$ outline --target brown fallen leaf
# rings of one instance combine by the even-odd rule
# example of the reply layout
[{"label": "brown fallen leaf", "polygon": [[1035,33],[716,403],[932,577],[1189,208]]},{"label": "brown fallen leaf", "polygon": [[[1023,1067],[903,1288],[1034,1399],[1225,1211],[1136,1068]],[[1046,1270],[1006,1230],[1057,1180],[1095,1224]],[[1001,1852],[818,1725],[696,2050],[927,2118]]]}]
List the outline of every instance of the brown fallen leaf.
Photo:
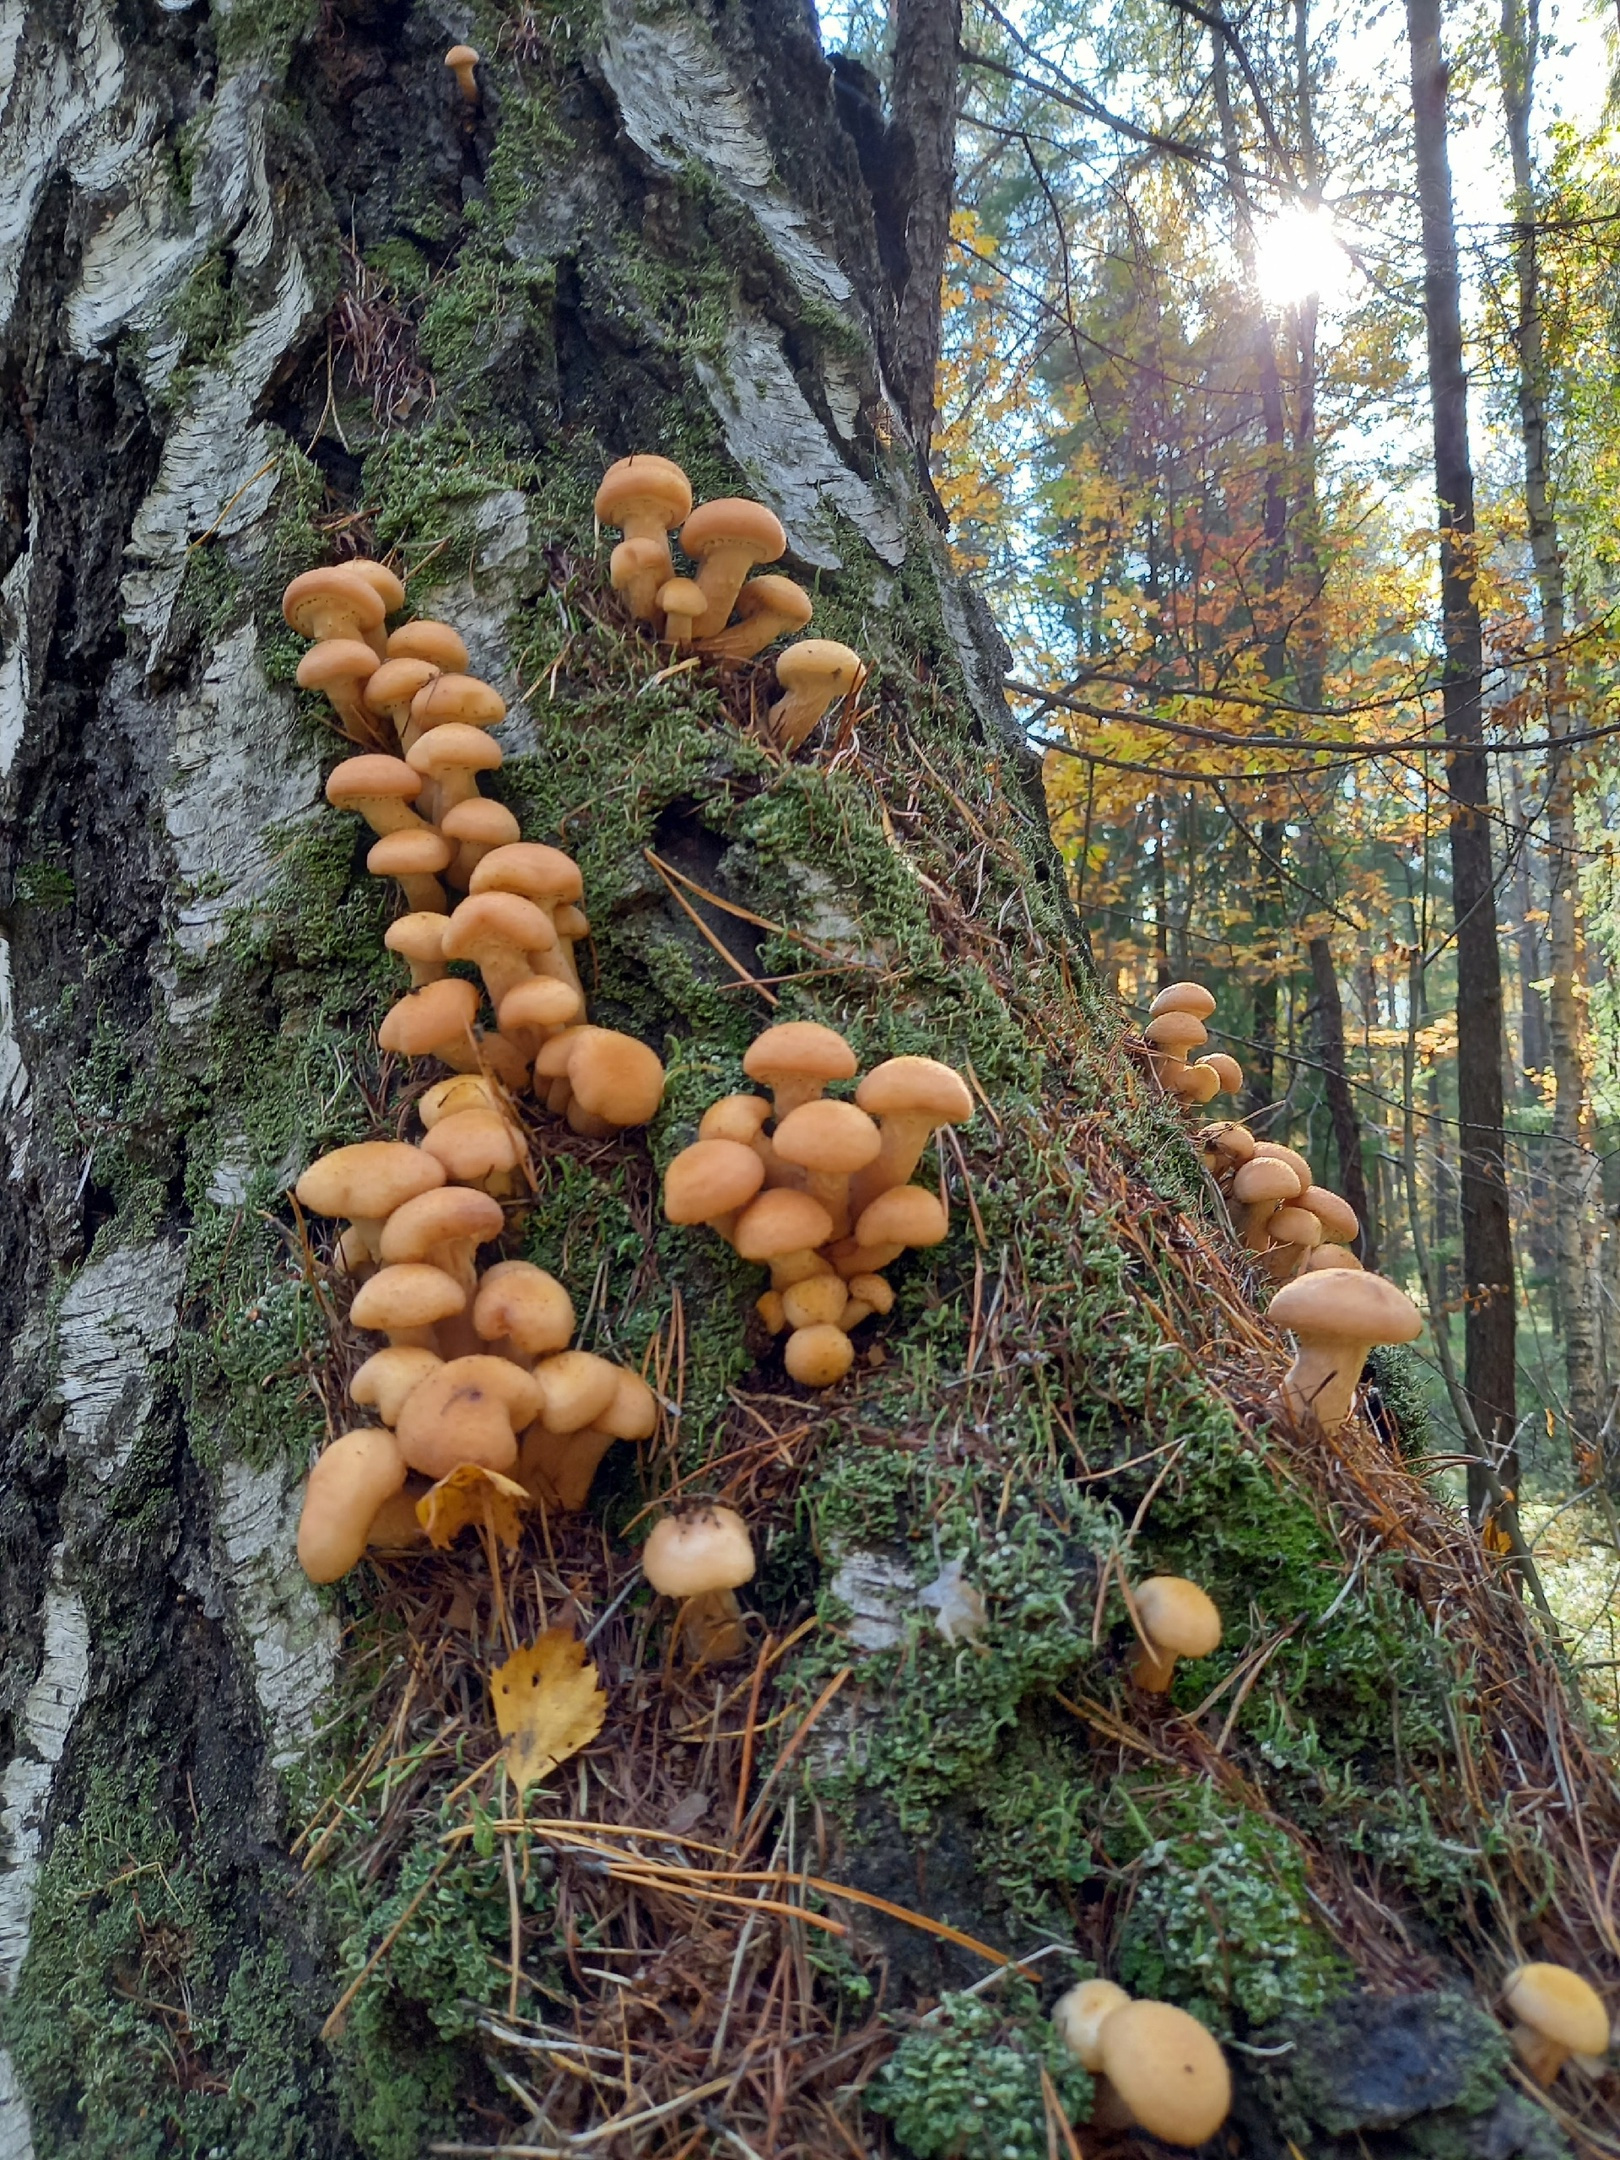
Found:
[{"label": "brown fallen leaf", "polygon": [[448,1548],[462,1529],[471,1526],[489,1529],[509,1552],[515,1550],[521,1539],[521,1510],[530,1505],[529,1494],[513,1480],[475,1464],[462,1464],[431,1487],[416,1504],[417,1516],[435,1548]]},{"label": "brown fallen leaf", "polygon": [[596,1665],[586,1663],[584,1646],[567,1629],[554,1627],[543,1632],[533,1644],[519,1649],[490,1674],[497,1726],[507,1745],[507,1765],[520,1793],[590,1743],[603,1728],[607,1698],[599,1684]]}]

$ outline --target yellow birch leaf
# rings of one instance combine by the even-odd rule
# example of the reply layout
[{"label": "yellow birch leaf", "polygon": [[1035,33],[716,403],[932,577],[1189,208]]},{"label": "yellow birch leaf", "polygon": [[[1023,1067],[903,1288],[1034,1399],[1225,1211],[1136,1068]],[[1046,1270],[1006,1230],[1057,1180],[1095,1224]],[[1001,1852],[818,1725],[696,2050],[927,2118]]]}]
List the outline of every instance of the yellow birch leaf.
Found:
[{"label": "yellow birch leaf", "polygon": [[596,1665],[585,1663],[585,1647],[565,1627],[547,1629],[530,1645],[517,1650],[490,1674],[497,1727],[507,1743],[507,1764],[520,1793],[590,1743],[603,1728],[607,1698],[599,1684]]},{"label": "yellow birch leaf", "polygon": [[435,1548],[448,1548],[462,1528],[487,1524],[508,1552],[515,1550],[521,1539],[521,1511],[531,1503],[524,1486],[476,1464],[463,1464],[435,1484],[416,1504],[417,1516]]}]

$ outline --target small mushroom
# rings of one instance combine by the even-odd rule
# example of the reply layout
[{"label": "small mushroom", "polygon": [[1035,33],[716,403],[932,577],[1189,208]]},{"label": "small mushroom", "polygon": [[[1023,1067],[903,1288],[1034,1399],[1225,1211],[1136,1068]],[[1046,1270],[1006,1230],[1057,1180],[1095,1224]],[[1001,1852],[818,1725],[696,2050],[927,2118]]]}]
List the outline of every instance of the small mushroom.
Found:
[{"label": "small mushroom", "polygon": [[[594,1370],[586,1383],[597,1406],[585,1424],[570,1423],[566,1431],[549,1424],[550,1408],[524,1435],[519,1471],[535,1498],[566,1512],[584,1507],[597,1469],[616,1439],[636,1440],[648,1437],[656,1428],[658,1403],[651,1389],[635,1374],[599,1359],[588,1359]],[[563,1353],[568,1359],[587,1359],[587,1353]]]},{"label": "small mushroom", "polygon": [[1353,1208],[1340,1195],[1313,1183],[1300,1198],[1297,1206],[1314,1215],[1321,1225],[1321,1242],[1343,1246],[1352,1246],[1360,1235],[1361,1224]]},{"label": "small mushroom", "polygon": [[1173,2005],[1137,2000],[1116,2008],[1101,2020],[1097,2042],[1099,2070],[1109,2089],[1092,2120],[1107,2123],[1114,2111],[1107,2103],[1116,2100],[1127,2121],[1172,2145],[1195,2148],[1213,2136],[1226,2119],[1231,2107],[1231,2077],[1220,2045],[1200,2022]]},{"label": "small mushroom", "polygon": [[441,950],[443,929],[449,917],[434,911],[414,911],[393,919],[384,932],[385,947],[409,963],[411,988],[444,979],[448,972]]},{"label": "small mushroom", "polygon": [[348,738],[369,747],[376,741],[376,729],[363,698],[364,687],[379,665],[375,652],[363,640],[328,639],[311,647],[299,661],[296,678],[301,688],[324,693]]},{"label": "small mushroom", "polygon": [[1101,2070],[1100,2037],[1103,2020],[1132,2000],[1125,1989],[1108,1980],[1097,1978],[1076,1984],[1059,1997],[1052,2010],[1052,2020],[1065,2046],[1087,2071],[1095,2075]]},{"label": "small mushroom", "polygon": [[530,1065],[542,1044],[562,1028],[578,1025],[583,1021],[584,1002],[579,990],[553,976],[536,974],[507,992],[496,1009],[502,1035],[511,1042]]},{"label": "small mushroom", "polygon": [[623,592],[637,619],[656,622],[658,589],[673,574],[668,534],[691,513],[692,493],[687,477],[675,462],[652,454],[635,454],[611,465],[598,487],[594,501],[595,516],[603,526],[622,531],[626,542],[649,542],[659,550],[656,565],[646,556],[643,566],[628,570]]},{"label": "small mushroom", "polygon": [[1298,1271],[1308,1255],[1323,1242],[1322,1225],[1317,1216],[1298,1204],[1286,1203],[1267,1222],[1269,1244],[1261,1256],[1262,1271],[1274,1282],[1284,1282]]},{"label": "small mushroom", "polygon": [[528,1262],[513,1260],[496,1263],[481,1276],[473,1306],[473,1322],[476,1332],[488,1345],[491,1353],[531,1366],[539,1359],[566,1349],[575,1327],[574,1308],[566,1290],[552,1275]]},{"label": "small mushroom", "polygon": [[438,1267],[457,1281],[471,1301],[477,1288],[476,1254],[478,1246],[498,1238],[504,1227],[504,1213],[498,1201],[474,1188],[448,1184],[402,1204],[385,1222],[380,1241],[381,1256],[385,1263],[421,1262]]},{"label": "small mushroom", "polygon": [[531,902],[513,893],[487,892],[470,895],[451,912],[444,935],[442,950],[446,960],[466,959],[477,965],[492,1002],[497,1008],[507,993],[536,973],[532,958],[555,944],[555,930],[549,917]]},{"label": "small mushroom", "polygon": [[567,1434],[595,1424],[609,1409],[616,1395],[621,1368],[592,1353],[566,1348],[539,1361],[533,1371],[540,1398],[535,1414],[553,1434]]},{"label": "small mushroom", "polygon": [[1208,1068],[1216,1074],[1218,1084],[1215,1092],[1237,1096],[1244,1083],[1243,1069],[1236,1059],[1225,1053],[1214,1052],[1198,1060],[1192,1069]]},{"label": "small mushroom", "polygon": [[1165,1086],[1172,1089],[1190,1051],[1207,1041],[1207,1032],[1201,1020],[1186,1011],[1173,1009],[1149,1019],[1142,1031],[1155,1053],[1154,1066]]},{"label": "small mushroom", "polygon": [[785,1324],[794,1330],[829,1325],[842,1328],[842,1315],[848,1299],[844,1281],[830,1267],[791,1286],[782,1295]]},{"label": "small mushroom", "polygon": [[1543,2087],[1551,2085],[1570,2056],[1589,2059],[1605,2056],[1611,2041],[1609,2016],[1602,1999],[1581,1975],[1554,1963],[1535,1962],[1519,1965],[1508,1976],[1503,1989],[1503,2003],[1515,2022],[1508,2036],[1515,2053],[1529,2075]]},{"label": "small mushroom", "polygon": [[658,625],[658,593],[671,574],[671,560],[667,537],[660,540],[645,539],[623,540],[612,549],[609,566],[610,584],[615,591],[623,593],[633,617]]},{"label": "small mushroom", "polygon": [[426,1134],[421,1146],[444,1165],[448,1178],[458,1184],[475,1186],[495,1198],[508,1198],[521,1189],[525,1150],[520,1135],[503,1115],[492,1109],[470,1108],[440,1119]]},{"label": "small mushroom", "polygon": [[473,871],[486,854],[517,839],[521,828],[515,815],[502,803],[475,795],[441,811],[438,822],[442,836],[455,844],[455,856],[447,874],[452,887],[466,891]]},{"label": "small mushroom", "polygon": [[341,1434],[319,1457],[307,1480],[297,1535],[297,1557],[307,1577],[318,1584],[337,1581],[357,1563],[364,1551],[370,1524],[384,1502],[404,1485],[407,1467],[393,1434],[382,1428],[361,1428]]},{"label": "small mushroom", "polygon": [[384,723],[392,730],[396,743],[402,738],[409,723],[411,706],[416,696],[442,671],[425,660],[407,657],[385,659],[365,681],[362,701],[373,724]]},{"label": "small mushroom", "polygon": [[402,625],[388,635],[388,659],[412,659],[427,662],[438,672],[463,673],[469,665],[469,653],[464,641],[451,626],[428,618],[419,618]]},{"label": "small mushroom", "polygon": [[454,805],[478,797],[478,773],[500,768],[504,754],[485,729],[449,721],[418,736],[405,761],[432,787],[435,819],[442,826],[442,814]]},{"label": "small mushroom", "polygon": [[677,1624],[686,1656],[693,1663],[723,1662],[742,1653],[745,1638],[735,1590],[753,1578],[756,1564],[751,1538],[744,1520],[728,1507],[708,1506],[656,1523],[641,1552],[643,1573],[655,1592],[685,1601]]},{"label": "small mushroom", "polygon": [[1169,985],[1159,991],[1149,1007],[1150,1020],[1172,1011],[1186,1013],[1202,1021],[1208,1019],[1216,1010],[1216,999],[1204,986],[1194,982],[1178,982]]},{"label": "small mushroom", "polygon": [[[820,1389],[832,1386],[848,1372],[854,1360],[854,1348],[847,1334],[836,1324],[820,1323],[796,1328],[790,1335],[784,1349],[784,1365],[790,1376],[804,1386]],[[784,1294],[784,1308],[790,1294]]]},{"label": "small mushroom", "polygon": [[1297,1179],[1288,1164],[1257,1155],[1237,1170],[1232,1183],[1232,1196],[1243,1212],[1239,1231],[1242,1241],[1251,1252],[1263,1253],[1269,1242],[1270,1219],[1284,1203],[1294,1201],[1300,1195]]},{"label": "small mushroom", "polygon": [[463,1312],[468,1301],[462,1287],[442,1270],[420,1263],[383,1266],[360,1287],[349,1310],[352,1323],[360,1329],[385,1333],[391,1346],[438,1350],[434,1326]]},{"label": "small mushroom", "polygon": [[1256,1147],[1254,1137],[1244,1125],[1231,1121],[1220,1121],[1203,1126],[1194,1137],[1205,1165],[1218,1181],[1229,1181],[1239,1167],[1253,1158]]},{"label": "small mushroom", "polygon": [[1291,1167],[1296,1177],[1298,1194],[1303,1195],[1313,1184],[1313,1173],[1307,1159],[1297,1151],[1281,1143],[1261,1140],[1256,1142],[1255,1154],[1257,1158],[1283,1162]]},{"label": "small mushroom", "polygon": [[350,1399],[362,1407],[374,1409],[383,1425],[393,1427],[403,1406],[413,1389],[444,1361],[434,1351],[420,1347],[389,1346],[372,1354],[355,1372],[349,1386]]},{"label": "small mushroom", "polygon": [[826,1208],[831,1219],[833,1237],[842,1237],[848,1230],[852,1175],[876,1162],[883,1140],[876,1121],[857,1105],[825,1098],[800,1105],[777,1124],[772,1143],[778,1158],[805,1171],[805,1191]]},{"label": "small mushroom", "polygon": [[706,603],[703,589],[692,580],[671,577],[659,587],[655,602],[664,619],[664,639],[678,650],[692,642],[694,625],[703,613]]},{"label": "small mushroom", "polygon": [[762,1163],[767,1181],[773,1185],[798,1183],[798,1173],[789,1166],[778,1161],[771,1139],[763,1130],[772,1117],[772,1103],[765,1097],[743,1094],[721,1097],[703,1113],[698,1129],[700,1139],[731,1139],[750,1147]]},{"label": "small mushroom", "polygon": [[416,1107],[424,1129],[429,1130],[443,1118],[465,1109],[475,1108],[500,1110],[501,1097],[481,1072],[453,1075],[430,1086],[418,1100]]},{"label": "small mushroom", "polygon": [[804,742],[833,702],[847,696],[864,682],[866,669],[858,653],[833,640],[805,639],[787,647],[776,659],[776,677],[784,693],[769,709],[767,720],[770,732],[779,747],[790,756]]},{"label": "small mushroom", "polygon": [[1192,1063],[1168,1064],[1161,1070],[1165,1086],[1185,1106],[1206,1106],[1221,1090],[1218,1076],[1207,1060]]},{"label": "small mushroom", "polygon": [[567,1114],[574,1130],[591,1131],[580,1119],[592,1119],[612,1133],[648,1123],[656,1115],[662,1100],[666,1076],[661,1062],[653,1051],[634,1038],[617,1031],[590,1027],[577,1029],[565,1071],[572,1094]]},{"label": "small mushroom", "polygon": [[1222,1621],[1219,1609],[1201,1588],[1182,1577],[1152,1577],[1133,1589],[1132,1599],[1149,1647],[1141,1648],[1131,1670],[1132,1683],[1146,1692],[1163,1693],[1169,1688],[1178,1658],[1206,1658],[1221,1644]]},{"label": "small mushroom", "polygon": [[896,1298],[892,1287],[881,1274],[863,1273],[852,1276],[845,1285],[846,1299],[838,1324],[848,1333],[872,1315],[887,1315],[893,1307]]},{"label": "small mushroom", "polygon": [[479,1047],[472,1031],[480,1005],[476,986],[459,978],[445,977],[412,990],[389,1010],[378,1031],[379,1047],[404,1057],[435,1057],[458,1072],[477,1073],[480,1069]]},{"label": "small mushroom", "polygon": [[[541,843],[517,842],[494,849],[478,863],[468,883],[473,895],[494,891],[513,892],[533,902],[551,916],[555,929],[560,908],[580,901],[583,889],[579,866],[562,851]],[[570,983],[577,990],[582,990],[570,942],[559,929],[557,945],[543,957],[537,971]]]},{"label": "small mushroom", "polygon": [[831,1218],[825,1207],[805,1193],[787,1187],[763,1190],[737,1217],[731,1241],[742,1258],[771,1265],[772,1288],[782,1292],[796,1282],[825,1270],[817,1250],[831,1238]]},{"label": "small mushroom", "polygon": [[417,1513],[418,1502],[431,1489],[429,1481],[414,1474],[408,1474],[404,1486],[385,1500],[373,1518],[366,1534],[366,1551],[388,1554],[399,1554],[418,1550],[429,1542]]},{"label": "small mushroom", "polygon": [[1294,1334],[1298,1352],[1281,1388],[1284,1404],[1298,1418],[1313,1417],[1323,1434],[1334,1435],[1348,1419],[1368,1351],[1376,1344],[1399,1344],[1415,1340],[1422,1333],[1423,1318],[1411,1300],[1385,1278],[1362,1271],[1335,1269],[1304,1273],[1278,1291],[1270,1303],[1269,1318]]},{"label": "small mushroom", "polygon": [[455,74],[463,100],[470,105],[476,105],[479,99],[479,88],[474,74],[480,57],[474,48],[466,44],[457,44],[450,48],[445,57],[445,66]]},{"label": "small mushroom", "polygon": [[883,1142],[876,1160],[854,1183],[851,1199],[858,1213],[881,1193],[909,1183],[934,1132],[943,1125],[966,1123],[974,1114],[974,1099],[962,1077],[947,1065],[927,1057],[903,1056],[883,1061],[867,1074],[856,1091],[855,1103],[878,1121]]},{"label": "small mushroom", "polygon": [[448,904],[438,873],[448,868],[453,851],[451,843],[429,826],[420,829],[391,832],[374,842],[366,857],[368,873],[378,877],[390,877],[398,882],[411,911],[443,912]]},{"label": "small mushroom", "polygon": [[741,1210],[753,1200],[764,1183],[765,1167],[756,1152],[741,1141],[724,1138],[701,1138],[674,1157],[663,1174],[663,1208],[667,1220],[678,1225],[708,1225],[729,1242]]},{"label": "small mushroom", "polygon": [[696,635],[705,639],[726,628],[743,582],[756,565],[777,560],[786,548],[786,535],[779,520],[763,505],[741,498],[719,498],[701,505],[685,518],[680,535],[682,550],[698,566],[697,581],[705,595],[705,610],[696,623]]},{"label": "small mushroom", "polygon": [[1324,1242],[1305,1257],[1300,1273],[1308,1273],[1335,1270],[1363,1271],[1363,1264],[1353,1252],[1344,1246]]},{"label": "small mushroom", "polygon": [[496,1472],[508,1472],[518,1459],[517,1431],[537,1414],[539,1394],[533,1377],[509,1359],[485,1354],[452,1358],[414,1389],[402,1408],[395,1434],[408,1467],[437,1481],[461,1465],[471,1463]]},{"label": "small mushroom", "polygon": [[781,635],[796,635],[810,623],[814,607],[809,595],[791,579],[776,575],[763,575],[741,585],[734,606],[737,622],[702,640],[699,649],[711,657],[739,660],[752,658]]},{"label": "small mushroom", "polygon": [[743,1059],[746,1075],[771,1089],[776,1120],[780,1124],[795,1108],[820,1096],[827,1081],[852,1079],[857,1071],[856,1055],[844,1038],[831,1029],[814,1022],[784,1022],[763,1031],[751,1044]]},{"label": "small mushroom", "polygon": [[407,725],[401,736],[402,749],[407,756],[421,735],[440,725],[457,724],[486,729],[495,727],[505,718],[506,704],[494,687],[475,677],[461,673],[442,673],[424,687],[413,700]]},{"label": "small mushroom", "polygon": [[341,761],[329,775],[325,789],[327,801],[336,809],[356,812],[379,838],[401,831],[426,832],[432,829],[411,807],[423,788],[422,777],[403,760],[382,753],[368,753]]},{"label": "small mushroom", "polygon": [[381,1233],[386,1219],[404,1203],[445,1183],[443,1167],[421,1149],[404,1142],[374,1141],[344,1146],[318,1159],[305,1170],[293,1188],[299,1204],[317,1215],[345,1219],[349,1226],[343,1248],[350,1265],[379,1262]]},{"label": "small mushroom", "polygon": [[864,1208],[856,1221],[853,1243],[840,1246],[833,1256],[838,1272],[848,1280],[857,1275],[877,1273],[909,1249],[922,1249],[942,1242],[948,1231],[948,1212],[936,1193],[919,1186],[901,1185],[879,1195]]},{"label": "small mushroom", "polygon": [[368,633],[382,624],[386,611],[383,601],[369,581],[350,566],[316,568],[292,580],[283,596],[283,616],[291,628],[313,643],[338,638],[369,643]]},{"label": "small mushroom", "polygon": [[[381,563],[369,558],[352,558],[340,567],[364,579],[379,596],[386,614],[396,612],[404,606],[406,597],[405,586],[397,574]],[[367,639],[380,662],[386,659],[388,634],[381,623],[366,632]]]}]

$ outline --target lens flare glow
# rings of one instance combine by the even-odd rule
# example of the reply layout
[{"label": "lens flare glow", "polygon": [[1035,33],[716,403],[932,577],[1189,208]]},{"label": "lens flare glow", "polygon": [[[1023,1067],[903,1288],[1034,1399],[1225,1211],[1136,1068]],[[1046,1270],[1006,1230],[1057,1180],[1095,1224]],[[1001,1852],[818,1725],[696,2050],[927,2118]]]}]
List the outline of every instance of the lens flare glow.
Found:
[{"label": "lens flare glow", "polygon": [[1255,228],[1256,280],[1262,299],[1272,306],[1295,305],[1311,297],[1331,302],[1343,293],[1349,265],[1329,211],[1297,205],[1283,207],[1276,216]]}]

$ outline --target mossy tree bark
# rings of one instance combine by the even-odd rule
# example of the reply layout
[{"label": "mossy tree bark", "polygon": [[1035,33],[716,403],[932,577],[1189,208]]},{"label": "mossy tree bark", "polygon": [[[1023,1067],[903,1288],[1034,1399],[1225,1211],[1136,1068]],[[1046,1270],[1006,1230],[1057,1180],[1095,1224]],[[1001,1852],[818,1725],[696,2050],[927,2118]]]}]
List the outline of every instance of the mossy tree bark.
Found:
[{"label": "mossy tree bark", "polygon": [[[444,1865],[439,1810],[470,1764],[434,1751],[445,1705],[419,1690],[397,1580],[370,1572],[317,1594],[291,1560],[299,1479],[335,1419],[348,1342],[285,1201],[310,1156],[403,1114],[372,1035],[398,984],[380,949],[387,904],[319,785],[337,746],[296,690],[278,594],[292,573],[342,552],[399,550],[417,610],[454,619],[511,705],[500,786],[529,831],[580,856],[595,933],[594,1013],[662,1048],[670,1095],[645,1143],[546,1152],[525,1250],[566,1278],[600,1345],[684,1380],[684,1414],[646,1465],[612,1470],[567,1551],[582,1610],[605,1612],[630,1566],[625,1531],[648,1493],[746,1456],[762,1552],[754,1625],[797,1640],[762,1694],[755,1782],[843,1667],[837,1711],[782,1769],[780,1825],[834,1880],[920,1913],[936,1930],[829,1899],[848,1935],[800,1975],[814,2029],[782,2094],[801,2150],[1046,2153],[1041,2000],[1086,1957],[1263,2051],[1236,2057],[1247,2150],[1341,2152],[1554,2153],[1559,2140],[1504,2080],[1497,2028],[1465,1995],[1511,1923],[1527,1952],[1545,1937],[1512,1885],[1560,1881],[1558,1951],[1602,1965],[1556,1796],[1575,1780],[1600,1845],[1610,1802],[1574,1725],[1545,1769],[1555,1678],[1456,1520],[1361,1430],[1331,1459],[1265,1421],[1281,1357],[1238,1298],[1192,1157],[1090,989],[1031,766],[1000,699],[996,632],[942,557],[884,374],[894,260],[809,19],[788,0],[591,15],[539,7],[6,0],[0,28],[0,837],[0,1269],[5,1449],[0,1487],[0,2156],[407,2156],[445,2133],[485,2143],[526,2117],[491,2065],[536,2074],[495,2036],[517,1927],[527,2007],[554,2018],[591,1994],[561,1914],[581,1883],[537,1857],[523,1903],[483,1833]],[[772,1007],[737,971],[848,1029],[864,1059],[923,1049],[970,1066],[989,1106],[942,1167],[956,1207],[951,1241],[903,1274],[886,1360],[828,1402],[794,1401],[750,1317],[751,1272],[655,1220],[653,1181]],[[874,683],[857,728],[785,769],[739,724],[770,673],[668,679],[607,603],[589,499],[605,460],[635,448],[678,456],[703,494],[755,490],[780,513],[819,628],[871,656]],[[1118,1582],[1154,1568],[1206,1582],[1227,1612],[1227,1647],[1156,1710],[1123,1692],[1134,1640]],[[782,2117],[691,2067],[635,2150],[778,2149]],[[743,1987],[722,2070],[757,2039],[735,1914],[701,1907],[681,1923],[711,1965],[680,2009],[709,2060],[714,2003]],[[615,1719],[660,1718],[658,1626],[602,1636]],[[723,1836],[739,1761],[730,1736],[711,1754],[673,1752],[682,1824]],[[984,1603],[983,1639],[945,1643],[917,1592],[958,1566]],[[937,1926],[1040,1960],[1035,1980],[916,2014],[987,1971]],[[897,2068],[856,2091],[844,2048],[878,1992],[897,2023],[865,2034],[861,2081],[898,2038]],[[701,936],[649,854],[755,919],[697,905],[732,965]],[[479,107],[464,108],[441,58],[462,37],[485,53]],[[319,2036],[332,2002],[385,1948],[343,2035]],[[467,1635],[449,1598],[429,1614],[435,1656]],[[477,1745],[483,1692],[464,1661],[461,1742]],[[299,1851],[296,1830],[331,1791],[347,1801]],[[1479,1888],[1485,1849],[1506,1855],[1498,1904]],[[1410,1395],[1394,1362],[1379,1373],[1392,1416]]]}]

